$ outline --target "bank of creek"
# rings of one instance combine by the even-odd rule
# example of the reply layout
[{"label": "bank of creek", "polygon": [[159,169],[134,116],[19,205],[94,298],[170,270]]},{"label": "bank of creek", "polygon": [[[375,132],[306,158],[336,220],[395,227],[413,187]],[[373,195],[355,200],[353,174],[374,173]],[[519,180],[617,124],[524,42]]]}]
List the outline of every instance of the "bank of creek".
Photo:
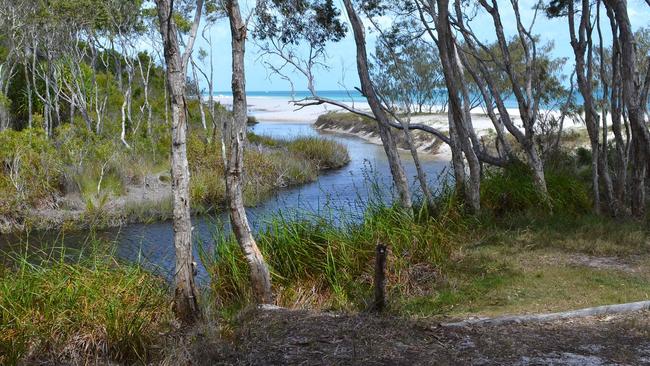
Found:
[{"label": "bank of creek", "polygon": [[[390,174],[383,148],[354,136],[319,131],[308,123],[263,122],[249,128],[258,135],[287,138],[302,136],[324,136],[334,139],[347,147],[351,160],[344,168],[322,172],[315,182],[278,191],[275,196],[256,206],[247,209],[251,223],[256,230],[264,225],[266,218],[279,214],[290,215],[296,212],[322,212],[327,209],[334,215],[344,214],[348,217],[361,214],[370,190],[377,188],[384,190],[382,194],[376,195],[388,200],[391,196],[386,192],[391,183]],[[131,261],[139,261],[156,272],[169,277],[174,267],[174,250],[172,242],[172,226],[171,221],[131,224],[94,232],[92,237],[114,243],[116,253],[119,258]],[[52,231],[0,236],[0,249],[6,252],[23,248],[56,245],[71,248],[81,248],[88,242],[89,232],[70,232]],[[195,257],[200,249],[211,251],[215,236],[222,235],[228,220],[225,212],[193,217],[195,248]],[[448,163],[429,154],[421,154],[421,159],[430,181],[434,182],[443,174]],[[416,173],[410,155],[402,150],[401,157],[412,184]],[[203,284],[208,280],[205,269],[199,264],[198,281]]]}]

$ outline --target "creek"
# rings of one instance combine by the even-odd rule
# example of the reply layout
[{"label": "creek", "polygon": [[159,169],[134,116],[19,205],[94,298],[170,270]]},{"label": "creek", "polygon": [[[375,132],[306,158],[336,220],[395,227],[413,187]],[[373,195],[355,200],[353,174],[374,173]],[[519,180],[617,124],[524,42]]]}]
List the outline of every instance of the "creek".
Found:
[{"label": "creek", "polygon": [[[370,143],[356,136],[334,133],[328,133],[317,130],[309,123],[294,123],[262,122],[249,128],[253,133],[274,137],[289,138],[301,136],[325,136],[341,143],[347,147],[351,159],[349,164],[342,168],[321,172],[317,181],[299,186],[281,189],[273,197],[254,207],[246,208],[253,230],[262,229],[269,218],[276,215],[308,216],[315,213],[321,215],[344,215],[349,218],[362,215],[368,198],[391,201],[391,181],[388,163],[382,146]],[[148,268],[170,279],[174,266],[174,247],[172,241],[173,234],[171,221],[130,224],[93,233],[94,237],[114,243],[117,257],[130,261],[140,261]],[[89,233],[38,232],[30,234],[29,238],[18,235],[0,237],[0,249],[29,245],[39,246],[51,243],[68,248],[83,248],[88,241]],[[212,251],[215,239],[228,230],[226,212],[193,217],[195,249],[195,257],[198,258],[199,250]],[[447,170],[448,162],[424,153],[420,157],[430,183],[435,187],[439,178]],[[400,151],[402,161],[413,188],[417,187],[415,180],[416,171],[409,152]],[[208,277],[205,269],[199,262],[197,282],[206,283]]]}]

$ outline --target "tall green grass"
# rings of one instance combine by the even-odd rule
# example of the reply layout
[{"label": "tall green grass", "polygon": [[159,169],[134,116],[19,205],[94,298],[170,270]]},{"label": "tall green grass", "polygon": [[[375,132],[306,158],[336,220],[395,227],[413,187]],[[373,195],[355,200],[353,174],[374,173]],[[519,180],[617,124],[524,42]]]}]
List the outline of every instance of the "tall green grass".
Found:
[{"label": "tall green grass", "polygon": [[166,284],[137,265],[126,265],[118,262],[111,256],[100,251],[76,256],[61,248],[55,256],[44,256],[38,259],[32,255],[15,255],[11,266],[0,266],[0,364],[33,363],[43,361],[62,363],[87,363],[96,360],[130,363],[150,361],[161,334],[167,330],[172,316],[169,305],[171,301]]},{"label": "tall green grass", "polygon": [[[500,278],[508,273],[508,267],[490,263],[494,259],[481,257],[468,260],[465,253],[470,247],[484,243],[510,231],[513,225],[518,225],[517,230],[534,224],[530,217],[549,217],[578,218],[589,214],[590,203],[586,184],[570,171],[549,171],[546,175],[552,207],[542,201],[534,188],[530,173],[518,165],[506,169],[492,170],[487,173],[482,185],[483,214],[479,216],[466,215],[453,190],[443,185],[433,205],[416,205],[409,211],[382,203],[381,199],[370,197],[361,219],[349,211],[289,214],[272,217],[257,235],[258,244],[271,269],[273,286],[279,305],[290,307],[329,308],[341,310],[359,310],[367,307],[371,297],[375,247],[380,243],[389,245],[387,289],[391,298],[402,299],[437,293],[442,294],[454,294],[453,279],[469,275],[481,284],[475,290],[480,292],[491,286],[498,286],[501,280],[479,281],[481,276]],[[215,239],[216,244],[214,252],[205,254],[203,259],[211,276],[212,293],[220,306],[238,306],[250,300],[250,286],[247,265],[236,242],[230,237],[220,236]]]},{"label": "tall green grass", "polygon": [[[463,231],[466,221],[457,210],[449,210],[435,217],[424,210],[409,212],[390,206],[374,204],[367,211],[362,221],[326,214],[308,216],[302,215],[302,219],[289,219],[280,215],[269,220],[257,238],[261,250],[270,266],[278,304],[290,307],[314,307],[347,310],[356,310],[365,308],[371,292],[374,254],[376,245],[381,243],[390,245],[389,266],[389,291],[406,296],[413,288],[413,284],[404,280],[415,264],[421,265],[421,270],[432,272],[443,270],[453,248],[455,233]],[[215,251],[205,256],[204,260],[211,276],[212,291],[221,305],[243,304],[250,299],[247,265],[236,242],[230,237],[218,237]]]}]

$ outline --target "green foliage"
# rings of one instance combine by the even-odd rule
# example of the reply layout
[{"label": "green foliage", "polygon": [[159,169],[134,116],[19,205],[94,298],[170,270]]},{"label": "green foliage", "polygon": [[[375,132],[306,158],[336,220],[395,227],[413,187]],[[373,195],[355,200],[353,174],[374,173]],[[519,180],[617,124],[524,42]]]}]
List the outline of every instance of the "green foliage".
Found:
[{"label": "green foliage", "polygon": [[8,217],[14,217],[18,211],[28,205],[33,207],[52,206],[56,198],[62,178],[62,162],[54,147],[46,138],[43,131],[38,129],[26,129],[22,131],[7,130],[0,132],[0,160],[2,164],[0,178],[0,215]]},{"label": "green foliage", "polygon": [[[320,170],[342,167],[350,161],[345,146],[328,139],[313,137],[301,137],[289,140],[279,139],[248,133],[250,147],[244,150],[244,197],[246,205],[255,205],[280,188],[310,182],[316,180]],[[188,156],[192,177],[190,184],[191,199],[193,204],[207,208],[225,204],[225,193],[224,170],[220,139],[209,143],[200,133],[191,133],[188,140]]]},{"label": "green foliage", "polygon": [[87,360],[102,359],[131,363],[136,362],[145,362],[150,359],[154,346],[161,332],[167,329],[172,316],[168,305],[170,301],[166,284],[136,265],[125,265],[118,263],[109,256],[95,254],[73,261],[63,260],[70,255],[61,254],[60,259],[48,258],[35,262],[33,258],[23,256],[15,258],[16,268],[0,267],[0,364],[10,364],[28,362],[43,359],[57,360],[63,363],[83,363]]},{"label": "green foliage", "polygon": [[538,213],[544,213],[550,211],[570,215],[582,214],[589,211],[591,206],[588,188],[582,180],[573,172],[565,170],[547,170],[545,174],[547,186],[550,198],[550,203],[545,201],[534,186],[531,173],[528,167],[522,164],[514,164],[504,169],[492,169],[488,170],[481,184],[481,193],[482,207],[488,214],[498,217],[525,212]]},{"label": "green foliage", "polygon": [[339,168],[347,164],[350,160],[347,150],[338,143],[330,139],[314,137],[303,137],[294,139],[286,143],[289,152],[300,155],[315,163],[321,169]]},{"label": "green foliage", "polygon": [[258,19],[253,34],[255,38],[265,41],[274,40],[283,44],[290,44],[295,45],[305,42],[316,48],[328,42],[338,42],[345,36],[346,28],[340,17],[340,12],[331,0],[304,0],[294,1],[279,0],[271,2],[263,2],[256,8]]},{"label": "green foliage", "polygon": [[423,112],[424,107],[430,109],[435,104],[443,105],[445,94],[438,91],[445,86],[441,64],[435,47],[421,39],[414,39],[401,33],[405,24],[400,23],[395,25],[388,33],[384,33],[378,40],[375,51],[375,57],[372,67],[372,76],[379,93],[390,103],[403,109],[410,108],[412,112]]}]

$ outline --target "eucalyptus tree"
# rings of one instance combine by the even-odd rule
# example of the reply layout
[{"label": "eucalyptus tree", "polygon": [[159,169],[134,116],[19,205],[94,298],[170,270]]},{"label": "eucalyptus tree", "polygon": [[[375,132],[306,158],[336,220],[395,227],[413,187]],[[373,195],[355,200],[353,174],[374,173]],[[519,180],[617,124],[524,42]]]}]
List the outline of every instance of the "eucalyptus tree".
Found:
[{"label": "eucalyptus tree", "polygon": [[441,108],[445,102],[440,99],[440,91],[444,86],[443,76],[436,48],[421,38],[415,38],[400,32],[408,24],[400,23],[392,26],[389,32],[382,32],[377,40],[371,69],[373,80],[379,93],[398,108],[405,109],[407,104],[411,105],[414,113],[432,112],[434,107]]},{"label": "eucalyptus tree", "polygon": [[[449,108],[448,114],[449,122],[450,145],[452,153],[452,161],[457,189],[464,197],[469,209],[477,213],[480,209],[480,188],[481,168],[479,158],[477,154],[480,150],[477,139],[472,139],[473,131],[471,120],[469,98],[467,89],[463,82],[463,76],[464,72],[458,58],[458,49],[457,42],[451,28],[448,0],[415,0],[414,6],[425,31],[437,46],[448,94]],[[467,176],[465,168],[465,160],[469,167],[469,177]]]},{"label": "eucalyptus tree", "polygon": [[246,140],[247,110],[245,87],[245,63],[244,59],[247,34],[247,21],[242,18],[238,0],[225,0],[225,9],[230,25],[232,52],[232,83],[233,106],[232,117],[224,127],[222,133],[223,158],[225,163],[226,187],[232,229],[249,265],[251,282],[254,296],[258,303],[269,303],[273,302],[270,274],[268,267],[256,243],[251,230],[244,207],[243,197],[244,145]]},{"label": "eucalyptus tree", "polygon": [[[540,85],[540,79],[546,71],[539,67],[538,46],[538,41],[531,32],[539,8],[535,7],[532,23],[527,26],[523,22],[519,5],[517,0],[510,1],[510,5],[515,16],[514,19],[516,26],[515,40],[519,43],[523,56],[524,72],[519,72],[503,28],[502,17],[499,3],[495,0],[478,0],[479,4],[491,16],[500,52],[491,60],[497,63],[509,79],[513,94],[517,100],[519,115],[524,128],[523,136],[515,130],[509,131],[516,136],[526,153],[529,165],[532,171],[535,185],[538,191],[543,197],[547,197],[548,193],[545,180],[543,162],[534,142],[535,134],[535,126],[539,116],[540,106],[539,89],[535,87]],[[471,37],[475,43],[480,44],[474,33],[466,31],[462,33],[467,41]],[[460,1],[456,0],[456,11],[458,19],[462,19],[463,15],[460,9]],[[507,110],[500,111],[503,115]],[[486,51],[486,47],[481,47]]]},{"label": "eucalyptus tree", "polygon": [[647,112],[648,95],[650,90],[650,67],[646,67],[645,76],[638,73],[642,68],[639,64],[639,60],[636,40],[634,35],[626,1],[622,0],[603,0],[610,20],[620,54],[620,64],[621,90],[623,97],[621,102],[630,125],[632,134],[631,149],[631,157],[632,175],[630,205],[633,214],[640,216],[644,214],[646,203],[646,179],[649,169],[648,164],[650,160],[650,131],[648,131],[646,116]]},{"label": "eucalyptus tree", "polygon": [[[570,40],[575,60],[575,68],[579,90],[583,98],[584,118],[591,146],[592,160],[591,166],[594,209],[598,212],[605,210],[615,213],[618,209],[618,205],[615,201],[612,179],[607,164],[607,136],[606,131],[607,125],[604,119],[601,127],[600,122],[601,117],[597,110],[597,97],[595,87],[596,67],[594,62],[596,55],[594,43],[595,24],[598,23],[598,29],[600,33],[600,2],[582,1],[577,4],[581,5],[577,10],[575,1],[567,1],[565,10],[568,21]],[[600,198],[603,192],[607,202],[605,207],[601,203]],[[616,117],[612,122],[620,127],[620,120]],[[603,140],[600,139],[601,128],[603,129]],[[597,7],[598,11],[593,11],[593,7]],[[559,12],[559,9],[555,9],[551,11]],[[615,127],[620,132],[620,128]]]},{"label": "eucalyptus tree", "polygon": [[429,58],[429,51],[425,42],[419,42],[402,38],[396,29],[401,25],[395,25],[390,33],[384,32],[373,18],[369,17],[370,21],[380,34],[378,38],[372,70],[372,78],[377,90],[379,97],[389,109],[390,113],[398,120],[401,126],[415,166],[422,193],[428,205],[432,205],[434,201],[432,193],[428,185],[426,174],[421,165],[418,153],[410,127],[411,117],[414,112],[422,112],[423,104],[428,103],[430,110],[442,77],[439,72],[436,61]]},{"label": "eucalyptus tree", "polygon": [[193,275],[192,228],[190,212],[189,171],[186,146],[187,134],[186,100],[185,95],[187,69],[198,30],[203,8],[203,0],[196,0],[193,21],[186,41],[184,50],[181,54],[178,29],[176,23],[174,4],[172,0],[156,0],[157,9],[160,31],[162,37],[166,67],[166,74],[171,101],[172,121],[171,171],[172,179],[174,243],[176,256],[174,305],[175,314],[185,323],[193,323],[200,315],[198,304],[198,294]]},{"label": "eucalyptus tree", "polygon": [[8,129],[11,125],[11,118],[9,110],[10,102],[7,95],[9,86],[13,77],[16,73],[19,65],[19,60],[25,38],[25,17],[28,12],[29,4],[25,1],[4,1],[0,6],[0,38],[0,130]]},{"label": "eucalyptus tree", "polygon": [[[556,17],[566,17],[569,28],[570,42],[574,53],[579,89],[584,100],[585,118],[592,147],[592,180],[594,200],[597,206],[602,195],[606,198],[606,203],[596,207],[616,215],[628,211],[635,215],[643,215],[645,208],[645,189],[650,153],[650,134],[647,127],[647,109],[650,74],[647,69],[647,47],[643,52],[642,29],[638,36],[633,32],[626,1],[584,1],[554,0],[546,5],[547,16]],[[606,27],[600,24],[604,19],[608,19],[612,43],[608,49],[604,45]],[[614,169],[610,172],[609,145],[614,145],[612,150]],[[608,134],[609,122],[614,136],[610,144]]]}]

